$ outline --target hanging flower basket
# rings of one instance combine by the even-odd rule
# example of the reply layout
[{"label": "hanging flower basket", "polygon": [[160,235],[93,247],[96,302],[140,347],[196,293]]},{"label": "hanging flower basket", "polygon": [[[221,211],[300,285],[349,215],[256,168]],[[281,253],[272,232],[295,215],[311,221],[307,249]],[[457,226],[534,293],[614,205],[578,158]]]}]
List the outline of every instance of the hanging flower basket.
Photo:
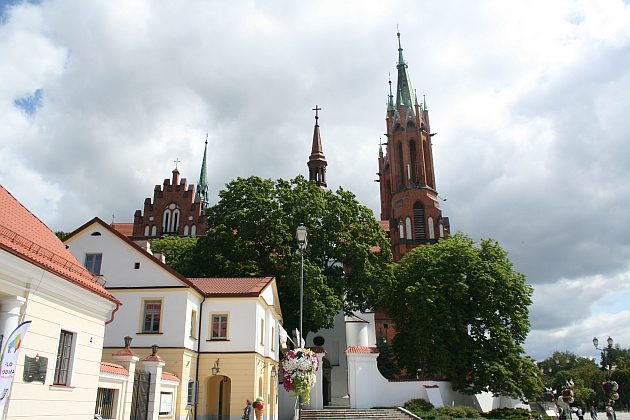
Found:
[{"label": "hanging flower basket", "polygon": [[286,391],[293,391],[296,397],[300,396],[306,404],[310,402],[310,392],[316,381],[315,373],[319,368],[319,361],[314,352],[308,349],[299,348],[286,353],[281,365],[282,369],[282,373],[284,380],[283,385]]},{"label": "hanging flower basket", "polygon": [[253,402],[252,406],[254,409],[255,419],[258,420],[262,420],[264,404],[263,402],[263,398],[259,397]]},{"label": "hanging flower basket", "polygon": [[566,388],[562,390],[562,397],[561,395],[562,400],[566,403],[573,403],[574,401],[574,395],[573,391],[569,388]]}]

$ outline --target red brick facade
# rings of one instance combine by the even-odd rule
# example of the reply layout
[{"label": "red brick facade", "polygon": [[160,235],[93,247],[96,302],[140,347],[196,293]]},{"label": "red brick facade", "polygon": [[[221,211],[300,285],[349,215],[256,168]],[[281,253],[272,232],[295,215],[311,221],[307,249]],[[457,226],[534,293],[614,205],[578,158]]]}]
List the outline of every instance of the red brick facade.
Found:
[{"label": "red brick facade", "polygon": [[385,155],[381,147],[379,154],[379,173],[381,208],[381,220],[389,222],[389,234],[395,261],[399,261],[406,252],[419,245],[436,242],[439,238],[448,236],[449,225],[448,219],[442,216],[438,194],[436,188],[429,118],[426,102],[420,106],[411,87],[401,49],[399,46],[398,76],[396,102],[390,88],[390,93],[386,120],[387,138]]},{"label": "red brick facade", "polygon": [[162,186],[155,185],[153,201],[146,197],[144,204],[144,211],[138,210],[134,213],[133,239],[146,239],[166,235],[191,236],[200,236],[204,234],[207,228],[207,217],[200,198],[196,195],[194,185],[188,185],[185,178],[179,179],[179,172],[176,167],[172,172],[172,180],[165,179]]}]

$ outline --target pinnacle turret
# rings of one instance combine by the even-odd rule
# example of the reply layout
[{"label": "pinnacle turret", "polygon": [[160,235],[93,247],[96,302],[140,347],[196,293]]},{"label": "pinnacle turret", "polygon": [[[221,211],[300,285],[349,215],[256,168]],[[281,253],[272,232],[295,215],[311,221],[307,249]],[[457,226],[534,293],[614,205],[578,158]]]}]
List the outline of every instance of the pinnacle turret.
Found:
[{"label": "pinnacle turret", "polygon": [[327,187],[326,180],[326,169],[327,163],[324,155],[321,141],[319,125],[318,123],[319,117],[318,112],[322,109],[317,106],[313,109],[315,112],[315,123],[313,135],[312,148],[308,163],[309,173],[309,180],[314,182],[319,186],[323,188]]},{"label": "pinnacle turret", "polygon": [[200,199],[203,209],[206,209],[209,205],[208,189],[207,178],[207,166],[206,162],[207,156],[207,146],[208,142],[207,140],[208,134],[206,138],[202,163],[198,184],[197,183],[196,196]]}]

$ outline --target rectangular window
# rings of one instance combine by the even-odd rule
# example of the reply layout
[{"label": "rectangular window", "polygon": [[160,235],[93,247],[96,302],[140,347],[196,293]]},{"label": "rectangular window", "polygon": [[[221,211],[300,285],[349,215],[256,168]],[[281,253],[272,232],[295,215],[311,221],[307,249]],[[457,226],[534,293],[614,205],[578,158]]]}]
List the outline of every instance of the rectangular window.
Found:
[{"label": "rectangular window", "polygon": [[260,345],[263,345],[264,347],[265,340],[264,321],[264,319],[261,319],[260,322]]},{"label": "rectangular window", "polygon": [[275,340],[276,342],[275,335],[275,329],[276,328],[272,327],[271,332],[271,350],[274,351],[275,349]]},{"label": "rectangular window", "polygon": [[187,406],[192,406],[196,404],[197,402],[197,398],[198,394],[197,392],[198,386],[198,382],[191,379],[188,383],[187,394]]},{"label": "rectangular window", "polygon": [[58,385],[69,385],[72,352],[73,338],[74,334],[65,330],[61,330],[56,361],[53,384]]},{"label": "rectangular window", "polygon": [[191,314],[190,329],[190,338],[197,338],[197,332],[196,334],[197,324],[197,312],[196,310],[192,310]]},{"label": "rectangular window", "polygon": [[227,340],[227,332],[228,314],[217,314],[212,316],[211,340]]},{"label": "rectangular window", "polygon": [[160,324],[162,301],[160,300],[144,300],[144,309],[143,328],[142,332],[147,333],[160,333]]},{"label": "rectangular window", "polygon": [[161,392],[160,396],[160,400],[159,415],[167,415],[171,414],[172,409],[173,397],[173,393]]},{"label": "rectangular window", "polygon": [[86,254],[85,259],[85,266],[92,274],[99,275],[101,274],[101,270],[102,254],[98,253],[99,254]]},{"label": "rectangular window", "polygon": [[97,415],[104,419],[110,419],[116,417],[112,414],[114,413],[114,408],[115,394],[116,390],[107,388],[98,388],[97,395],[96,405],[95,410],[95,416]]}]

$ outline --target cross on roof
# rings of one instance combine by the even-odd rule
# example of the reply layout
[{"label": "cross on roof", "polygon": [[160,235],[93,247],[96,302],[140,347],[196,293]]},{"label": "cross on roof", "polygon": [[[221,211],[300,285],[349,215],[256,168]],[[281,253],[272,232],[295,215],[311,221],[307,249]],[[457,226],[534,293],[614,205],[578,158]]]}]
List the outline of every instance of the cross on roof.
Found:
[{"label": "cross on roof", "polygon": [[176,165],[175,169],[177,169],[177,167],[178,163],[179,163],[181,162],[178,157],[177,157],[175,161],[174,162]]},{"label": "cross on roof", "polygon": [[317,120],[319,118],[318,115],[318,111],[323,109],[319,107],[318,106],[317,104],[316,107],[311,110],[314,110],[316,112],[315,119]]}]

